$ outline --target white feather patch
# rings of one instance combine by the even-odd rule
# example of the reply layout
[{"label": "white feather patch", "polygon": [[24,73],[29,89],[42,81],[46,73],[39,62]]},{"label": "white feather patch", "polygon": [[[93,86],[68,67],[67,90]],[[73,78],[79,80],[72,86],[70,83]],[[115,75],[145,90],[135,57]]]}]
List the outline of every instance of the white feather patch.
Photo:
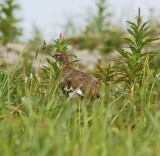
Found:
[{"label": "white feather patch", "polygon": [[80,96],[84,96],[81,90],[78,88],[75,90],[74,91],[72,87],[69,88],[65,87],[64,90],[68,92],[69,92],[69,97],[72,98],[76,98]]},{"label": "white feather patch", "polygon": [[71,88],[69,88],[65,87],[64,90],[68,92],[73,91],[71,86]]},{"label": "white feather patch", "polygon": [[72,98],[77,98],[79,96],[73,92],[69,92],[69,97]]},{"label": "white feather patch", "polygon": [[76,93],[82,96],[84,96],[81,90],[79,88],[78,90],[77,88]]}]

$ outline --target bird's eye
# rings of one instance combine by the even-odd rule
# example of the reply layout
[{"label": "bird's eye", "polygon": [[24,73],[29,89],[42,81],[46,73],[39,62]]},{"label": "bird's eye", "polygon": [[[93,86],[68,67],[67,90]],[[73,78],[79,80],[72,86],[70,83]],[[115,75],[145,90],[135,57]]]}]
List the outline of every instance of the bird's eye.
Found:
[{"label": "bird's eye", "polygon": [[59,59],[60,57],[60,55],[57,54],[52,57],[57,58]]}]

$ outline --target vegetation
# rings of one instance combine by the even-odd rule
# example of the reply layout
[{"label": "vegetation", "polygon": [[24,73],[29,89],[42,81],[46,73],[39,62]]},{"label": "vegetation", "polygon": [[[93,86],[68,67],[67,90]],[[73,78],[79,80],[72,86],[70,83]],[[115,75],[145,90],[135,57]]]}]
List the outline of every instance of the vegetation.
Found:
[{"label": "vegetation", "polygon": [[[70,99],[64,95],[59,87],[60,81],[60,66],[62,65],[51,57],[55,52],[66,52],[69,56],[68,47],[71,42],[60,35],[60,39],[54,40],[54,44],[48,45],[44,40],[42,45],[33,57],[26,55],[25,50],[21,52],[18,61],[11,66],[9,64],[4,68],[0,65],[0,155],[22,155],[26,156],[32,155],[81,156],[88,156],[125,155],[130,156],[153,155],[158,156],[160,152],[159,143],[160,145],[160,119],[160,109],[159,105],[160,101],[160,69],[156,62],[157,52],[150,50],[153,45],[153,41],[159,41],[151,32],[147,22],[143,22],[139,11],[135,23],[128,21],[131,27],[127,30],[129,37],[125,37],[127,48],[115,48],[121,56],[120,58],[116,57],[115,64],[107,67],[98,66],[99,71],[94,71],[100,87],[101,97],[95,101],[90,99]],[[41,66],[42,57],[46,53],[48,65]],[[40,39],[40,34],[36,27],[35,41]],[[70,55],[73,64],[78,61],[75,55]],[[33,65],[39,56],[40,59],[36,68]],[[34,46],[34,41],[31,45]]]},{"label": "vegetation", "polygon": [[0,3],[0,13],[1,11],[0,18],[0,32],[1,38],[3,42],[4,45],[8,43],[9,42],[13,42],[17,41],[17,37],[21,35],[22,35],[22,28],[18,28],[17,25],[17,24],[22,20],[15,17],[15,12],[20,9],[20,6],[17,4],[15,4],[14,0],[2,0]]},{"label": "vegetation", "polygon": [[117,27],[113,28],[111,18],[113,16],[108,3],[108,0],[97,0],[96,3],[96,10],[92,9],[87,20],[87,24],[84,31],[76,41],[76,47],[80,49],[89,49],[90,51],[94,51],[95,49],[99,49],[99,51],[103,54],[109,53],[109,52],[113,51],[114,47],[119,48],[122,43],[123,43],[121,39],[120,41],[121,36],[124,34],[122,30],[118,30],[120,29]]}]

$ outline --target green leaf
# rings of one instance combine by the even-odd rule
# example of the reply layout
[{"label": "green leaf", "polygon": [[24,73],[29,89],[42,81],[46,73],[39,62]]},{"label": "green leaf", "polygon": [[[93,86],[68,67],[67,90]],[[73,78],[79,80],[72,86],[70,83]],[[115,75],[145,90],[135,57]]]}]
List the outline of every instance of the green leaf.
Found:
[{"label": "green leaf", "polygon": [[149,31],[151,32],[146,33],[142,36],[142,40],[143,39],[148,36],[154,32],[156,31]]},{"label": "green leaf", "polygon": [[68,56],[71,56],[77,59],[78,57],[76,55],[72,54],[68,54]]},{"label": "green leaf", "polygon": [[127,30],[134,38],[135,36],[135,35],[132,30],[128,29]]},{"label": "green leaf", "polygon": [[144,32],[148,30],[150,27],[150,26],[147,27],[143,29]]},{"label": "green leaf", "polygon": [[121,55],[127,59],[131,59],[129,57],[123,49],[116,49]]},{"label": "green leaf", "polygon": [[135,27],[137,27],[136,24],[129,21],[125,21],[128,23],[134,26]]},{"label": "green leaf", "polygon": [[137,34],[139,33],[136,27],[131,26],[132,30],[134,31],[135,35],[139,35]]},{"label": "green leaf", "polygon": [[150,20],[146,22],[141,26],[140,31],[142,31],[146,25],[147,24],[148,24]]},{"label": "green leaf", "polygon": [[127,38],[122,38],[127,41],[131,44],[135,46],[137,46],[135,44],[131,39]]},{"label": "green leaf", "polygon": [[129,47],[134,54],[135,52],[136,54],[137,50],[134,46],[130,45]]},{"label": "green leaf", "polygon": [[144,46],[152,42],[160,39],[160,38],[157,38],[153,39],[146,39],[142,44],[142,46]]},{"label": "green leaf", "polygon": [[82,61],[81,60],[77,60],[79,59],[75,60],[69,63],[72,64],[78,62]]}]

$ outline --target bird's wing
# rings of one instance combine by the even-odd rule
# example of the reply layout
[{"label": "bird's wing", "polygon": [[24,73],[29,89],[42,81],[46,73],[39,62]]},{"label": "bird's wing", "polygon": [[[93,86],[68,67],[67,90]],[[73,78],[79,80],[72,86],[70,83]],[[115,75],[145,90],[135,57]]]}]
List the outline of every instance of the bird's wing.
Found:
[{"label": "bird's wing", "polygon": [[74,69],[70,76],[70,80],[72,84],[73,87],[74,85],[74,89],[79,88],[77,87],[82,88],[81,86],[83,85],[84,87],[84,85],[87,86],[91,84],[94,80],[88,75],[80,71]]},{"label": "bird's wing", "polygon": [[98,85],[94,79],[87,74],[84,73],[79,71],[75,70],[73,75],[71,75],[71,78],[74,80],[70,83],[73,83],[72,86],[76,86],[77,89],[78,87],[83,94],[87,94],[91,96],[95,96],[99,97],[100,96],[99,93],[99,89]]},{"label": "bird's wing", "polygon": [[78,78],[77,80],[77,77],[71,76],[70,75],[69,79],[66,79],[68,80],[62,83],[64,83],[64,87],[63,88],[64,92],[66,92],[69,97],[75,97],[75,93],[76,94],[79,96],[83,97],[84,95],[80,87],[81,87],[82,81],[82,79]]},{"label": "bird's wing", "polygon": [[67,86],[68,91],[73,91],[77,93],[77,94],[82,96],[87,93],[87,94],[94,95],[98,90],[98,86],[92,77],[91,77],[87,74],[72,68],[70,71],[71,71],[68,75],[65,80],[67,80],[63,83],[65,83],[65,86]]}]

